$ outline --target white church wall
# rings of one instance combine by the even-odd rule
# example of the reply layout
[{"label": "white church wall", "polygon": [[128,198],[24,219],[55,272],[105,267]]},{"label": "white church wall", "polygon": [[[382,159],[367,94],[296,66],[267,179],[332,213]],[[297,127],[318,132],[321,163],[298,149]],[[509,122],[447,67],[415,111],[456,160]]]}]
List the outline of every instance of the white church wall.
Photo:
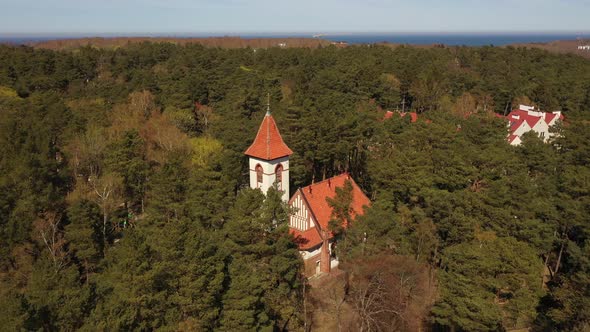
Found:
[{"label": "white church wall", "polygon": [[310,259],[315,258],[321,253],[321,246],[317,248],[317,249],[309,251],[305,250],[301,250],[300,253],[303,259],[306,260]]},{"label": "white church wall", "polygon": [[[276,179],[275,169],[281,163],[283,169],[281,185],[283,193],[282,197],[283,201],[287,202],[289,198],[289,156],[284,157],[268,161],[252,157],[249,158],[250,188],[260,188],[265,194],[274,183]],[[262,166],[263,172],[262,183],[258,184],[257,180],[256,167],[258,165]]]}]

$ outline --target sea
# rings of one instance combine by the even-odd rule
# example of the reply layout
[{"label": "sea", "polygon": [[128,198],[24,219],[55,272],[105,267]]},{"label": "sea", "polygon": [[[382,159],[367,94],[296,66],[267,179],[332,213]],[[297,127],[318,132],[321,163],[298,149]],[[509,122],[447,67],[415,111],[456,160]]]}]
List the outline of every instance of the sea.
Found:
[{"label": "sea", "polygon": [[488,45],[499,46],[523,43],[544,43],[559,40],[590,40],[590,32],[576,33],[569,33],[324,33],[313,34],[309,33],[186,33],[164,34],[151,33],[143,34],[16,34],[0,34],[0,43],[23,44],[51,40],[91,37],[163,37],[186,38],[218,37],[227,36],[247,38],[285,38],[289,37],[312,38],[320,38],[336,42],[344,42],[350,44],[369,44],[386,42],[404,44],[421,45],[442,44],[452,46],[484,46]]}]

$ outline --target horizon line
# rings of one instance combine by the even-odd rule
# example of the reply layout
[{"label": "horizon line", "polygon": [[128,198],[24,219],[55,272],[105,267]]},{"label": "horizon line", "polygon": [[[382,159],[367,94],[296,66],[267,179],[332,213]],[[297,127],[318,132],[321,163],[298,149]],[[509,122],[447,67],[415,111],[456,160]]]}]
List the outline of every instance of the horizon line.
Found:
[{"label": "horizon line", "polygon": [[61,32],[57,31],[53,32],[4,32],[0,31],[0,36],[5,37],[36,37],[45,36],[49,37],[60,36],[95,37],[112,36],[121,37],[168,37],[183,36],[187,37],[198,36],[212,36],[216,37],[225,36],[239,37],[241,35],[293,35],[297,36],[306,35],[322,35],[326,36],[331,35],[363,35],[370,34],[379,35],[394,34],[417,35],[441,35],[450,34],[473,35],[495,35],[499,34],[514,35],[518,34],[531,35],[557,35],[561,34],[588,35],[590,31],[568,30],[492,30],[470,31],[455,30],[443,31],[405,31],[401,30],[393,31],[378,30],[372,31],[368,30],[364,31],[356,30],[358,31],[203,31],[185,32],[181,31],[173,32],[155,32],[143,31],[113,32],[105,31],[101,32],[97,31],[79,32]]}]

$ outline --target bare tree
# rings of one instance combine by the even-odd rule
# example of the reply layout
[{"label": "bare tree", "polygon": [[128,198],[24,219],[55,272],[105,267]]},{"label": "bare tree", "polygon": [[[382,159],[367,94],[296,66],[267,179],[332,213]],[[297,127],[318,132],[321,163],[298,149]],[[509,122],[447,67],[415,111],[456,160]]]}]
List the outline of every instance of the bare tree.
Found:
[{"label": "bare tree", "polygon": [[358,283],[351,292],[350,299],[356,312],[359,317],[359,331],[387,331],[390,327],[381,317],[385,315],[390,316],[400,316],[401,314],[390,297],[390,289],[386,283],[381,272],[371,276],[366,282]]},{"label": "bare tree", "polygon": [[328,297],[332,308],[331,308],[335,316],[337,327],[338,332],[342,331],[342,307],[345,302],[346,296],[343,288],[337,288],[333,287],[333,288],[328,289]]},{"label": "bare tree", "polygon": [[68,254],[65,249],[66,242],[64,238],[62,228],[61,230],[62,214],[55,212],[44,212],[39,220],[36,221],[34,228],[39,238],[47,249],[50,257],[53,263],[55,273],[58,273],[63,267],[67,265],[68,259]]},{"label": "bare tree", "polygon": [[104,129],[98,127],[90,126],[83,136],[74,138],[67,148],[71,158],[69,160],[75,174],[84,178],[85,180],[90,177],[97,177],[101,172],[104,157],[104,153],[106,149],[108,142],[105,138],[106,134]]},{"label": "bare tree", "polygon": [[362,331],[380,331],[417,330],[421,329],[423,321],[427,315],[435,293],[429,286],[429,275],[427,265],[416,262],[413,258],[405,256],[379,255],[349,262],[343,267],[351,271],[350,290],[346,300],[352,307],[357,316],[357,330]]},{"label": "bare tree", "polygon": [[141,131],[147,120],[154,114],[159,113],[159,109],[156,107],[154,96],[148,91],[139,92],[134,92],[129,95],[127,104],[118,105],[113,108],[110,118],[112,123],[108,131],[109,135],[113,138],[121,137],[126,132],[130,130],[136,130]]},{"label": "bare tree", "polygon": [[183,152],[188,154],[190,149],[189,147],[187,135],[178,129],[166,115],[156,112],[151,116],[140,130],[140,134],[147,143],[148,151],[148,158],[162,162],[167,158],[168,153],[175,151]]},{"label": "bare tree", "polygon": [[143,115],[145,118],[149,118],[153,111],[157,110],[155,102],[155,98],[151,92],[147,90],[144,90],[140,92],[134,92],[129,95],[128,102],[129,108],[131,112]]},{"label": "bare tree", "polygon": [[202,132],[206,131],[209,127],[211,121],[214,117],[213,109],[211,107],[202,105],[203,106],[196,107],[195,112],[195,114],[199,128]]},{"label": "bare tree", "polygon": [[102,227],[103,243],[106,248],[107,234],[107,227],[109,215],[116,206],[119,199],[119,195],[122,185],[122,179],[118,176],[112,173],[102,175],[102,177],[90,178],[89,181],[91,187],[94,194],[94,198],[96,202],[101,208],[103,216],[103,223]]}]

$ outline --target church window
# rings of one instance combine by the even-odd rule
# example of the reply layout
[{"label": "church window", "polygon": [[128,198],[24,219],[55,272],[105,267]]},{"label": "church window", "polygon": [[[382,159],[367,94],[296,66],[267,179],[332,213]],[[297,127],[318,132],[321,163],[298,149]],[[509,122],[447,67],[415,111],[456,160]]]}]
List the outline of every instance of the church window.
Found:
[{"label": "church window", "polygon": [[259,188],[263,181],[263,169],[261,165],[259,164],[257,164],[255,168],[257,179],[257,188],[258,186]]},{"label": "church window", "polygon": [[280,164],[276,167],[275,172],[275,180],[277,184],[277,188],[278,190],[282,190],[282,180],[283,166]]}]

